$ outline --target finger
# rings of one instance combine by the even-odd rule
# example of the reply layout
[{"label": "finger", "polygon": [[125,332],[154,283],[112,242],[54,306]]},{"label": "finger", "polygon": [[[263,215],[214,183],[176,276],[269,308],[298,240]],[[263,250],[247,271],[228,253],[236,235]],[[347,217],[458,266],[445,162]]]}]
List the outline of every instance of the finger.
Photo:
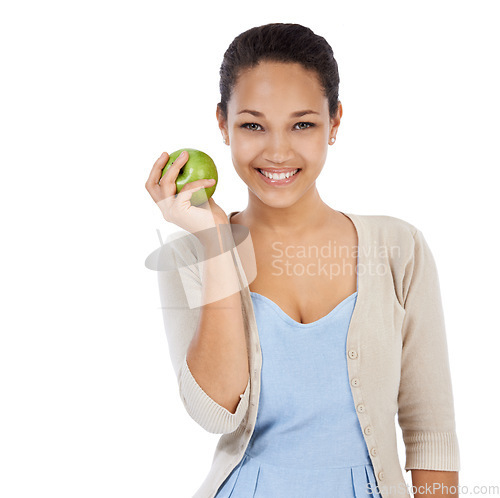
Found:
[{"label": "finger", "polygon": [[176,196],[175,202],[184,207],[184,209],[191,207],[191,198],[194,193],[205,188],[203,185],[196,187],[187,189],[184,187]]},{"label": "finger", "polygon": [[194,181],[188,183],[181,189],[179,193],[188,190],[201,187],[206,188],[212,187],[215,183],[215,180],[211,179],[202,179]]},{"label": "finger", "polygon": [[169,153],[163,152],[154,164],[147,181],[145,186],[158,184],[158,182],[161,176],[162,171],[169,159]]},{"label": "finger", "polygon": [[177,190],[176,181],[181,168],[185,165],[188,159],[188,151],[183,151],[174,161],[168,168],[160,179],[159,184],[163,193],[170,196],[176,196]]},{"label": "finger", "polygon": [[189,155],[187,151],[183,151],[174,161],[169,167],[166,171],[163,177],[167,177],[167,181],[170,182],[175,181],[178,175],[181,168],[185,165],[189,158]]}]

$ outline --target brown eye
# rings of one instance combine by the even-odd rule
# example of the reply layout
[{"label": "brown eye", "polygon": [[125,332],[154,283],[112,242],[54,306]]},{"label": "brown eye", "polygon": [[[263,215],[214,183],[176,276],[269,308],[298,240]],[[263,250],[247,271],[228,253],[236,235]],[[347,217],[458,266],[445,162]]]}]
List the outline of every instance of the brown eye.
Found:
[{"label": "brown eye", "polygon": [[299,129],[307,129],[311,127],[315,126],[314,123],[306,122],[300,122],[295,125],[307,125],[304,127],[299,127]]},{"label": "brown eye", "polygon": [[[252,131],[259,131],[254,127],[258,127],[261,126],[255,123],[246,123],[241,125],[241,128],[245,128],[248,129]],[[252,126],[254,128],[248,128]]]}]

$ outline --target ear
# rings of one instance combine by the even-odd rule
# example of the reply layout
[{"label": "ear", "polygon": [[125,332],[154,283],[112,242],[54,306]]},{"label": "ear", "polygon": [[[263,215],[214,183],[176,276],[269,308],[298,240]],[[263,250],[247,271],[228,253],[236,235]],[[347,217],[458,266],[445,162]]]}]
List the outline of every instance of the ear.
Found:
[{"label": "ear", "polygon": [[224,118],[220,108],[219,104],[217,104],[216,111],[216,118],[218,122],[219,130],[220,128],[223,137],[227,137],[229,136],[228,131],[227,122]]},{"label": "ear", "polygon": [[329,136],[333,138],[333,137],[337,137],[336,136],[343,112],[342,105],[340,101],[338,101],[338,107],[336,116],[332,118],[330,118],[330,125]]}]

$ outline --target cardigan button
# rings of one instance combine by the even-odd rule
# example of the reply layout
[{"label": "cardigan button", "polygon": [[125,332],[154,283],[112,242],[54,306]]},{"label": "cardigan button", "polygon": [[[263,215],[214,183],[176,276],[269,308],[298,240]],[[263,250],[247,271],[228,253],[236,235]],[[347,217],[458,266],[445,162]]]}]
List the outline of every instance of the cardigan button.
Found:
[{"label": "cardigan button", "polygon": [[366,426],[368,427],[365,427],[364,432],[367,436],[368,435],[372,434],[372,428],[371,426]]},{"label": "cardigan button", "polygon": [[377,450],[374,446],[370,451],[370,452],[372,456],[376,456],[377,454]]},{"label": "cardigan button", "polygon": [[358,353],[355,351],[357,350],[351,349],[348,354],[349,354],[349,358],[354,359],[358,357]]},{"label": "cardigan button", "polygon": [[359,385],[359,379],[357,378],[353,378],[351,381],[351,385],[355,387],[358,387]]},{"label": "cardigan button", "polygon": [[380,481],[384,480],[385,476],[383,471],[381,471],[380,473],[379,471],[378,477]]},{"label": "cardigan button", "polygon": [[365,407],[364,404],[359,404],[357,407],[357,411],[361,413],[365,411]]}]

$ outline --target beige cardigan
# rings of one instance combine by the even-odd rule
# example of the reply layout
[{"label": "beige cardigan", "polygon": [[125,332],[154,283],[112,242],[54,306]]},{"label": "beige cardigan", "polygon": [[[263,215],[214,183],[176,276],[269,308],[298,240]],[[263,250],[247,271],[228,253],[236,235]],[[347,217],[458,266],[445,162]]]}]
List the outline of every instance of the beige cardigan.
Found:
[{"label": "beige cardigan", "polygon": [[[405,470],[420,469],[460,471],[459,450],[455,426],[454,407],[444,319],[436,264],[422,232],[403,219],[382,215],[358,215],[343,213],[353,221],[358,234],[358,296],[348,331],[346,352],[351,390],[358,418],[373,466],[380,492],[383,497],[410,497],[398,457],[395,424],[395,414],[401,427],[406,453]],[[171,360],[178,380],[180,397],[189,415],[208,432],[222,434],[216,447],[210,471],[193,498],[212,498],[243,456],[255,425],[259,404],[262,357],[252,301],[238,251],[233,249],[241,278],[242,309],[249,348],[250,380],[234,415],[211,399],[196,382],[186,363],[186,352],[197,327],[201,307],[191,307],[201,297],[202,287],[200,263],[203,259],[203,248],[196,237],[184,230],[169,237],[169,242],[160,248],[157,264],[161,304]]]}]

